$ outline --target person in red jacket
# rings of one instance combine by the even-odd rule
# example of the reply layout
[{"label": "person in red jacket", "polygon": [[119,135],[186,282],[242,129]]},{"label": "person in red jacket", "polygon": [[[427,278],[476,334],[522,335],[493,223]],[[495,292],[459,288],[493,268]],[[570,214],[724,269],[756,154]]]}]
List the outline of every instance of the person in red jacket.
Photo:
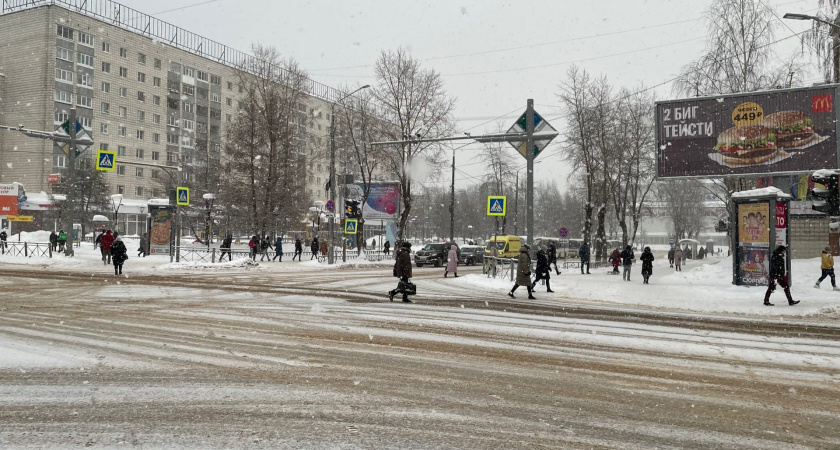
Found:
[{"label": "person in red jacket", "polygon": [[100,239],[99,243],[101,251],[102,256],[102,260],[105,265],[111,264],[111,247],[114,241],[114,237],[110,228]]},{"label": "person in red jacket", "polygon": [[613,274],[618,274],[619,272],[618,267],[621,263],[621,256],[618,249],[614,249],[609,259],[609,260],[613,267]]}]

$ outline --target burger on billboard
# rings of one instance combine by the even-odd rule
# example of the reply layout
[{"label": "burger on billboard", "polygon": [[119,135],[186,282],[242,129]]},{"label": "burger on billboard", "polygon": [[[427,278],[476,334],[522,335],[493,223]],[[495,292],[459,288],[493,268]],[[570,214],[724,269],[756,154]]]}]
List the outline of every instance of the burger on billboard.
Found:
[{"label": "burger on billboard", "polygon": [[802,172],[828,168],[838,168],[838,162],[836,86],[707,98],[691,99],[656,103],[658,177],[713,176]]}]

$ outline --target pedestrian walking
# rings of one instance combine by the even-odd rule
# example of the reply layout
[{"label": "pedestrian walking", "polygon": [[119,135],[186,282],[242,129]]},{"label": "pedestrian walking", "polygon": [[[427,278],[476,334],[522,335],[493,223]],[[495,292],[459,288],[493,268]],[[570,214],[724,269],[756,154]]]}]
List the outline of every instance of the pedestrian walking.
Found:
[{"label": "pedestrian walking", "polygon": [[508,294],[508,296],[515,299],[514,293],[518,288],[520,286],[526,286],[528,293],[528,299],[536,299],[533,295],[531,277],[531,258],[529,254],[530,248],[527,244],[523,244],[520,249],[520,253],[518,258],[516,282]]},{"label": "pedestrian walking", "polygon": [[675,249],[673,246],[669,249],[667,257],[668,255],[669,264],[670,268],[674,268],[675,253]]},{"label": "pedestrian walking", "polygon": [[388,256],[390,252],[390,241],[386,240],[383,246],[383,252],[385,256]]},{"label": "pedestrian walking", "polygon": [[621,256],[619,250],[618,248],[614,249],[609,258],[609,260],[613,267],[613,271],[612,274],[618,274],[619,272],[619,266],[621,263]]},{"label": "pedestrian walking", "polygon": [[790,305],[792,306],[798,304],[800,301],[794,301],[791,295],[788,281],[786,261],[786,248],[780,244],[772,253],[770,264],[770,273],[768,287],[765,295],[764,302],[764,306],[775,306],[769,300],[771,294],[775,291],[776,283],[782,287]]},{"label": "pedestrian walking", "polygon": [[674,254],[674,263],[675,271],[681,271],[681,269],[683,258],[683,254],[681,249],[677,248]]},{"label": "pedestrian walking", "polygon": [[232,236],[227,235],[220,245],[221,254],[220,257],[219,262],[223,261],[226,254],[230,263],[232,260],[231,248],[232,242]]},{"label": "pedestrian walking", "polygon": [[326,240],[321,242],[319,247],[320,253],[324,259],[328,258],[329,249],[329,245],[327,241]]},{"label": "pedestrian walking", "polygon": [[643,284],[649,284],[649,279],[652,274],[652,272],[654,257],[649,246],[644,248],[642,255],[639,257],[642,262],[642,268]]},{"label": "pedestrian walking", "polygon": [[251,259],[255,262],[256,255],[259,250],[260,244],[260,240],[258,236],[254,235],[250,240],[248,246],[249,244],[250,253],[249,255]]},{"label": "pedestrian walking", "polygon": [[143,234],[139,242],[138,255],[139,258],[142,253],[143,258],[147,256],[149,242],[148,237],[148,233],[143,233]]},{"label": "pedestrian walking", "polygon": [[623,268],[623,279],[626,281],[630,281],[631,275],[631,267],[633,263],[635,258],[633,250],[631,245],[627,245],[625,249],[621,252],[621,256]]},{"label": "pedestrian walking", "polygon": [[63,231],[63,229],[61,229],[60,231],[59,229],[58,242],[58,251],[61,252],[65,251],[65,246],[67,238],[67,233]]},{"label": "pedestrian walking", "polygon": [[825,247],[821,254],[821,276],[813,287],[820,289],[820,284],[826,277],[830,277],[833,290],[837,291],[840,290],[836,285],[834,269],[834,261],[829,247]]},{"label": "pedestrian walking", "polygon": [[389,300],[393,302],[395,295],[402,293],[402,301],[406,303],[413,303],[407,296],[416,294],[416,287],[409,281],[412,276],[411,251],[411,247],[410,243],[406,241],[402,245],[396,252],[396,260],[393,271],[393,275],[399,279],[398,285],[396,289],[389,291]]},{"label": "pedestrian walking", "polygon": [[447,265],[445,269],[444,277],[446,278],[450,272],[454,273],[454,277],[458,277],[457,271],[458,263],[459,259],[457,246],[453,244],[450,248],[448,255]]},{"label": "pedestrian walking", "polygon": [[300,263],[301,260],[302,251],[303,247],[302,242],[300,238],[296,236],[295,243],[295,251],[293,257],[293,261],[294,261],[296,257]]},{"label": "pedestrian walking", "polygon": [[4,253],[7,247],[7,240],[8,236],[6,231],[4,230],[0,230],[0,247],[2,247]]},{"label": "pedestrian walking", "polygon": [[[58,240],[58,236],[54,230],[50,234],[49,239],[50,247],[53,252],[57,252]],[[96,248],[96,242],[94,248]]]},{"label": "pedestrian walking", "polygon": [[115,276],[121,275],[124,262],[128,259],[127,253],[127,249],[121,238],[118,235],[109,245],[109,260],[113,261]]},{"label": "pedestrian walking", "polygon": [[275,254],[274,258],[272,258],[272,261],[279,258],[279,262],[282,262],[283,250],[283,246],[282,248],[283,241],[282,236],[278,236],[276,239],[274,244]]},{"label": "pedestrian walking", "polygon": [[310,260],[317,257],[318,252],[319,248],[319,241],[317,236],[316,235],[310,245],[311,255]]},{"label": "pedestrian walking", "polygon": [[374,249],[375,251],[377,248],[377,242],[375,238],[373,238],[372,241],[371,245]]},{"label": "pedestrian walking", "polygon": [[557,265],[557,248],[554,243],[550,243],[548,248],[548,252],[547,254],[548,256],[549,272],[553,263],[557,276],[561,274]]},{"label": "pedestrian walking", "polygon": [[545,280],[548,293],[554,293],[550,286],[550,275],[551,269],[547,253],[544,247],[541,246],[537,254],[536,277],[532,285],[532,289],[535,289],[540,280]]},{"label": "pedestrian walking", "polygon": [[590,274],[589,267],[590,269],[590,248],[587,242],[583,242],[578,252],[580,260],[581,273],[584,274],[584,266],[586,266],[585,274]]},{"label": "pedestrian walking", "polygon": [[100,239],[100,246],[103,264],[107,265],[111,264],[112,260],[111,248],[113,243],[115,239],[110,229],[105,231],[105,233]]},{"label": "pedestrian walking", "polygon": [[260,242],[261,257],[261,261],[267,258],[270,263],[271,259],[269,253],[269,249],[271,248],[271,244],[268,236],[266,234]]}]

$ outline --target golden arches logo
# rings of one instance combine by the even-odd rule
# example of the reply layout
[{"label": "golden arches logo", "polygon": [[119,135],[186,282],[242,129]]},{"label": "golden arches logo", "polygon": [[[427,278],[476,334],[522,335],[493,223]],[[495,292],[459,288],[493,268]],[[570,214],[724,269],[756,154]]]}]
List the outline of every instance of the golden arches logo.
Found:
[{"label": "golden arches logo", "polygon": [[812,97],[812,111],[816,113],[821,112],[831,112],[833,108],[832,95],[819,95]]}]

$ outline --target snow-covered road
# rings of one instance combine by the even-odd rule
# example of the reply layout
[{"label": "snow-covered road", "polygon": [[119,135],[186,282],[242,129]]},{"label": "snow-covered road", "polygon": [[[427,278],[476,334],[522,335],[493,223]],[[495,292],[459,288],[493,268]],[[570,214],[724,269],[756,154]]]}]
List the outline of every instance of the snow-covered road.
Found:
[{"label": "snow-covered road", "polygon": [[77,446],[168,448],[607,448],[683,447],[690,448],[830,448],[840,446],[840,331],[826,316],[785,318],[740,316],[733,319],[718,313],[690,313],[620,305],[576,304],[571,298],[542,296],[538,302],[501,300],[479,286],[465,292],[463,280],[440,282],[438,271],[418,271],[416,278],[425,291],[416,304],[389,303],[382,292],[393,284],[386,267],[342,268],[335,276],[317,270],[188,272],[171,269],[122,278],[64,268],[0,269],[0,447],[64,448]]}]

